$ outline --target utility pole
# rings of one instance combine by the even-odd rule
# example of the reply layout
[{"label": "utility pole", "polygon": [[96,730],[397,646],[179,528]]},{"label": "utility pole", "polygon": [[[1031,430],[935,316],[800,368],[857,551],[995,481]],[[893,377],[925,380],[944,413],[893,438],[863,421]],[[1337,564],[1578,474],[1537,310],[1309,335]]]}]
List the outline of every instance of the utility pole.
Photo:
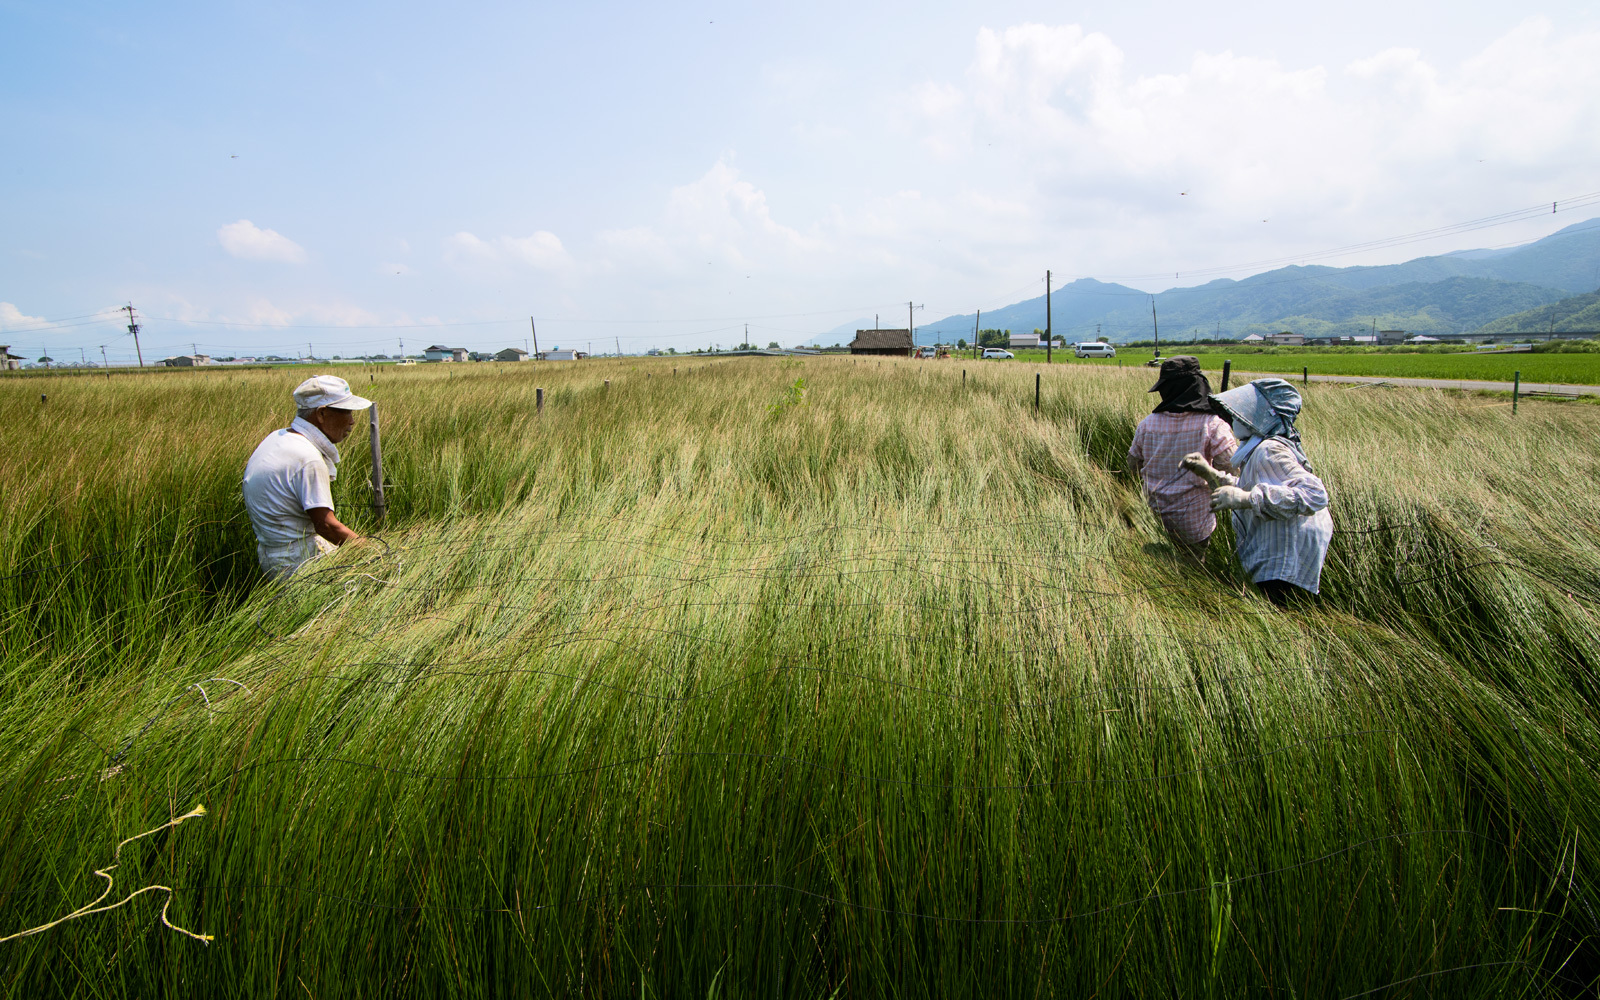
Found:
[{"label": "utility pole", "polygon": [[975,318],[974,341],[973,347],[974,351],[974,359],[978,359],[980,350],[979,342],[981,331],[981,309],[976,311]]},{"label": "utility pole", "polygon": [[138,335],[140,328],[136,321],[135,310],[131,303],[127,306],[118,311],[123,311],[127,313],[129,318],[128,328],[135,341],[136,349],[136,354],[138,358],[139,367],[143,369],[142,352],[139,342]]},{"label": "utility pole", "polygon": [[616,344],[617,354],[618,358],[622,356],[622,353],[620,349],[620,337],[614,334]]},{"label": "utility pole", "polygon": [[86,357],[84,349],[80,347],[80,357],[82,363],[86,364]]},{"label": "utility pole", "polygon": [[105,351],[105,345],[100,345],[103,361],[103,366],[109,370],[109,363]]},{"label": "utility pole", "polygon": [[308,341],[308,359],[314,361],[314,350],[312,344]]},{"label": "utility pole", "polygon": [[1052,328],[1050,291],[1051,287],[1051,272],[1047,269],[1046,281],[1047,287],[1046,303],[1047,309],[1047,325],[1046,329],[1047,347],[1047,365],[1052,362]]},{"label": "utility pole", "polygon": [[530,327],[532,335],[532,342],[533,356],[534,360],[538,360],[537,335],[535,318],[530,315]]},{"label": "utility pole", "polygon": [[1154,333],[1154,358],[1160,358],[1159,339],[1159,330],[1156,313],[1156,306],[1153,295],[1151,298],[1152,318]]},{"label": "utility pole", "polygon": [[914,327],[914,307],[912,302],[908,301],[908,327],[914,347],[915,342]]}]

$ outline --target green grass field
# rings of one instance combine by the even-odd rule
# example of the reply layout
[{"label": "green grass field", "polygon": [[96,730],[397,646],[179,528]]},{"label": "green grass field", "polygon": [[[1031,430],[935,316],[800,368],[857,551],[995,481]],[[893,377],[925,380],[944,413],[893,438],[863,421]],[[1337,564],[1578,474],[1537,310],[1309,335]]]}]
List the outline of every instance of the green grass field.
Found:
[{"label": "green grass field", "polygon": [[[1337,353],[1291,353],[1225,352],[1206,345],[1193,349],[1177,344],[1163,347],[1163,355],[1193,354],[1207,370],[1220,371],[1225,359],[1231,359],[1236,370],[1260,373],[1300,374],[1305,367],[1315,374],[1495,381],[1512,382],[1513,373],[1520,370],[1522,382],[1600,385],[1600,354],[1523,353],[1490,355],[1466,353]],[[1118,359],[1076,359],[1070,351],[1054,352],[1053,363],[1117,367],[1119,359],[1124,368],[1140,365],[1153,356],[1151,348],[1119,348]],[[1018,351],[1014,363],[1040,364],[1044,361],[1045,351]]]},{"label": "green grass field", "polygon": [[[379,536],[340,552],[284,588],[259,581],[237,481],[250,449],[286,419],[297,371],[172,373],[55,380],[43,406],[36,380],[1,380],[0,655],[0,938],[72,915],[114,882],[99,911],[2,943],[4,996],[1054,996],[1579,996],[1600,973],[1593,831],[1600,827],[1600,537],[1592,530],[1600,411],[1531,401],[1519,412],[1441,393],[1310,391],[1301,428],[1334,499],[1335,535],[1319,607],[1280,613],[1244,588],[1223,531],[1201,570],[1179,563],[1121,464],[1151,380],[1144,369],[1047,372],[1037,416],[1031,367],[915,361],[683,359],[341,371],[381,405],[392,514]],[[368,532],[365,432],[358,424],[334,489],[342,517]]]}]

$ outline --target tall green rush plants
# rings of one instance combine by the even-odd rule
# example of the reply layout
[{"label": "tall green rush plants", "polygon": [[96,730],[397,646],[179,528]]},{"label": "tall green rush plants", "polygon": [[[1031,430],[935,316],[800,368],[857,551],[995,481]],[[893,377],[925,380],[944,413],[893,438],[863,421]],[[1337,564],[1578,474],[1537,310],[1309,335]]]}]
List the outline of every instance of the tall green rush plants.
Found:
[{"label": "tall green rush plants", "polygon": [[[766,359],[461,366],[378,371],[363,391],[383,403],[390,514],[383,530],[281,586],[259,581],[237,491],[238,472],[304,372],[204,373],[58,381],[49,418],[28,411],[27,387],[0,380],[0,434],[49,434],[53,459],[5,444],[20,461],[1,470],[4,696],[0,701],[0,937],[61,918],[96,896],[116,844],[204,806],[205,821],[161,830],[119,849],[118,887],[169,886],[171,929],[161,923],[162,892],[0,945],[7,995],[410,996],[785,994],[799,996],[1576,994],[1595,979],[1595,696],[1600,559],[1585,498],[1599,485],[1592,408],[1534,402],[1517,414],[1443,392],[1308,390],[1305,443],[1334,495],[1336,535],[1318,607],[1282,613],[1253,596],[1220,543],[1198,570],[1175,558],[1121,464],[1149,377],[1080,367],[1051,373],[1036,417],[1029,373],[992,366],[966,385],[951,365],[809,358],[800,373]],[[341,515],[368,532],[362,442],[350,441],[335,489]]]}]

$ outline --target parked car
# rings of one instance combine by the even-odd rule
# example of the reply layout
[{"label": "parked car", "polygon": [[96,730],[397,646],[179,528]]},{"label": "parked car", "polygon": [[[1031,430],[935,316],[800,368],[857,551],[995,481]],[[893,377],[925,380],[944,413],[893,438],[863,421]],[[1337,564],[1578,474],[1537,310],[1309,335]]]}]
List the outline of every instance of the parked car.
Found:
[{"label": "parked car", "polygon": [[1115,348],[1108,343],[1100,342],[1083,342],[1075,344],[1074,351],[1075,356],[1079,358],[1112,358],[1116,356]]},{"label": "parked car", "polygon": [[922,358],[931,359],[936,357],[936,348],[931,346],[925,346],[918,349],[915,357]]},{"label": "parked car", "polygon": [[1010,351],[998,348],[985,348],[982,353],[982,358],[987,359],[1014,359],[1015,355]]}]

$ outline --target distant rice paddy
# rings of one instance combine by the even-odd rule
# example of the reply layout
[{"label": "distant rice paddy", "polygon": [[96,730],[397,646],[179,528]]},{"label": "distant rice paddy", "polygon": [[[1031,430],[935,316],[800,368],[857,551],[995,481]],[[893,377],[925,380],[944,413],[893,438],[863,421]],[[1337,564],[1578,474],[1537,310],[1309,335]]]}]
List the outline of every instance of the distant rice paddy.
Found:
[{"label": "distant rice paddy", "polygon": [[[1520,371],[1522,382],[1600,385],[1600,354],[1526,353],[1484,354],[1469,353],[1334,352],[1286,351],[1282,353],[1219,350],[1210,344],[1189,348],[1178,342],[1163,342],[1163,355],[1191,354],[1199,358],[1207,370],[1220,371],[1225,360],[1231,360],[1235,370],[1261,373],[1300,374],[1304,368],[1315,374],[1513,382],[1514,373]],[[1054,352],[1054,363],[1117,367],[1120,359],[1124,368],[1140,364],[1152,357],[1152,348],[1118,347],[1118,359],[1076,359],[1069,350]],[[1044,361],[1044,351],[1019,353],[1017,360],[1032,364]]]}]

